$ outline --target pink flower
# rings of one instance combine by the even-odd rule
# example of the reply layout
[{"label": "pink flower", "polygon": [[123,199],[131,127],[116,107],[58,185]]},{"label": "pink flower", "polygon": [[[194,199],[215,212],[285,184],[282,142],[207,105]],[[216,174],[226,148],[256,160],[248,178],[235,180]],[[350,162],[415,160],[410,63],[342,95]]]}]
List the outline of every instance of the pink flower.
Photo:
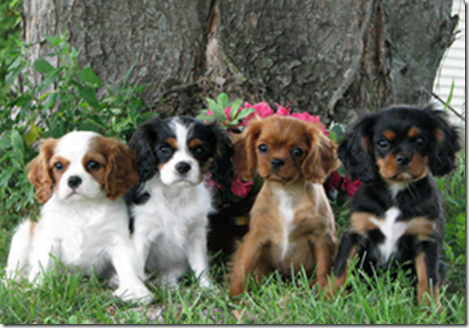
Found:
[{"label": "pink flower", "polygon": [[213,115],[213,114],[210,109],[207,109],[206,114],[209,115]]},{"label": "pink flower", "polygon": [[337,187],[339,183],[341,178],[342,178],[340,174],[336,171],[333,171],[330,176],[328,181],[328,185],[330,189],[335,190]]},{"label": "pink flower", "polygon": [[251,189],[252,184],[253,186],[253,182],[243,182],[238,174],[236,177],[232,182],[232,185],[231,190],[233,194],[237,196],[242,198],[246,197]]},{"label": "pink flower", "polygon": [[267,117],[273,114],[273,111],[266,102],[262,102],[252,105],[246,102],[244,106],[240,109],[242,110],[245,108],[253,108],[256,112],[251,114],[244,118],[243,122],[245,123],[257,116],[261,117],[262,118]]},{"label": "pink flower", "polygon": [[358,180],[352,181],[348,179],[347,175],[346,175],[343,180],[341,188],[345,191],[347,192],[347,196],[349,197],[353,197],[353,196],[357,190],[358,190],[362,183]]},{"label": "pink flower", "polygon": [[287,107],[289,106],[288,101],[285,107],[284,107],[279,104],[275,104],[277,105],[277,110],[275,114],[275,115],[284,116],[289,116],[290,114],[291,109]]},{"label": "pink flower", "polygon": [[307,122],[314,123],[321,125],[321,128],[324,134],[328,137],[329,133],[322,124],[320,120],[320,116],[314,116],[308,113],[309,112],[304,112],[302,113],[294,113],[289,116],[294,117]]}]

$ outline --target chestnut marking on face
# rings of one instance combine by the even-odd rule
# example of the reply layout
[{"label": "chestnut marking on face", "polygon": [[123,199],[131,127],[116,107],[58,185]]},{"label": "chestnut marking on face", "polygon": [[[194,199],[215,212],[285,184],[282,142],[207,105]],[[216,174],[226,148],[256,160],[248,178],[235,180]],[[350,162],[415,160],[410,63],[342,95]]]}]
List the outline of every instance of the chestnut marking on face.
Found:
[{"label": "chestnut marking on face", "polygon": [[174,138],[169,138],[165,141],[174,149],[177,149],[178,148],[178,144],[176,139]]},{"label": "chestnut marking on face", "polygon": [[188,142],[188,146],[189,148],[193,148],[200,145],[201,143],[202,145],[202,141],[200,139],[196,138],[197,139],[193,139]]},{"label": "chestnut marking on face", "polygon": [[415,138],[417,136],[421,133],[421,130],[417,127],[414,126],[410,128],[408,132],[408,136],[411,138]]},{"label": "chestnut marking on face", "polygon": [[383,134],[384,137],[391,141],[394,139],[395,139],[396,135],[395,132],[389,129],[388,129],[384,131]]},{"label": "chestnut marking on face", "polygon": [[59,187],[59,183],[62,176],[67,170],[70,165],[70,161],[60,156],[55,156],[51,158],[49,166],[53,177],[57,191]]}]

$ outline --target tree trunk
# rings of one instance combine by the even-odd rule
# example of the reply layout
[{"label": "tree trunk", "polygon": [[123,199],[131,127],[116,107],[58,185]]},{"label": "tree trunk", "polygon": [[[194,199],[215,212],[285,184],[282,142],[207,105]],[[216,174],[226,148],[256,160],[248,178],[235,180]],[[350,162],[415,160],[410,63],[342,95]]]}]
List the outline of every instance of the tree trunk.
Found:
[{"label": "tree trunk", "polygon": [[143,96],[163,115],[192,114],[205,107],[204,98],[208,96],[213,98],[220,92],[227,92],[231,99],[240,98],[250,102],[265,100],[272,105],[289,103],[294,111],[305,111],[322,116],[326,123],[331,121],[352,122],[361,112],[377,110],[393,103],[405,103],[422,105],[430,100],[432,85],[438,65],[446,48],[451,44],[458,17],[450,18],[452,0],[363,0],[359,1],[339,0],[204,0],[155,1],[91,0],[24,0],[24,40],[33,44],[29,57],[33,60],[49,51],[45,46],[45,36],[58,34],[67,28],[71,44],[80,50],[80,66],[90,66],[105,84],[119,84],[131,66],[136,64],[128,82],[148,86]]}]

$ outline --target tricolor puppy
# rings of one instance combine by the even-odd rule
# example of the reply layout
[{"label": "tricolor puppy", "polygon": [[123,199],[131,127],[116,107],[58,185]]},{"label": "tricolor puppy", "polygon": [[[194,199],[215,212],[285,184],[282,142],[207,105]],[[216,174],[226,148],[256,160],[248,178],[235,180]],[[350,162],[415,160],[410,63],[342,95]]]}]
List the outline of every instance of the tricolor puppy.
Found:
[{"label": "tricolor puppy", "polygon": [[318,283],[322,287],[326,285],[336,247],[334,216],[324,191],[322,184],[331,171],[338,167],[335,151],[336,145],[325,136],[318,125],[290,117],[272,116],[267,118],[252,121],[235,142],[235,167],[244,180],[252,180],[256,172],[265,180],[263,186],[256,199],[250,214],[249,232],[245,235],[235,257],[231,279],[230,295],[235,296],[243,292],[247,276],[253,274],[257,279],[274,270],[279,270],[282,275],[289,276],[292,268],[296,273],[302,267],[311,275],[316,267],[316,278],[311,285]]},{"label": "tricolor puppy", "polygon": [[176,287],[183,272],[190,267],[200,279],[200,286],[206,287],[210,286],[206,237],[208,220],[207,215],[212,209],[212,199],[211,188],[203,182],[210,176],[215,183],[229,188],[233,177],[232,144],[229,135],[218,127],[216,123],[205,124],[191,117],[173,117],[163,120],[153,118],[141,125],[129,142],[129,146],[136,151],[138,159],[137,166],[140,178],[138,182],[126,196],[130,205],[133,222],[133,239],[139,258],[145,265],[146,271],[158,274],[163,286]]},{"label": "tricolor puppy", "polygon": [[[455,155],[461,148],[459,135],[456,128],[448,123],[444,112],[435,110],[430,106],[423,109],[403,105],[392,107],[364,117],[355,125],[339,146],[338,153],[350,177],[363,183],[352,200],[349,230],[342,236],[334,268],[335,284],[338,290],[345,284],[348,262],[357,254],[365,272],[372,273],[373,269],[387,269],[409,262],[418,279],[418,300],[420,304],[425,293],[431,294],[436,297],[442,278],[440,273],[445,220],[437,186],[432,176],[442,176],[452,171],[456,166]],[[329,293],[334,294],[336,290],[331,286]]]},{"label": "tricolor puppy", "polygon": [[100,276],[109,277],[117,273],[120,284],[114,294],[125,300],[139,300],[145,302],[151,299],[151,294],[140,279],[144,277],[130,237],[128,211],[122,195],[138,180],[135,154],[126,146],[119,141],[91,132],[80,131],[70,133],[58,139],[47,139],[42,142],[39,155],[28,165],[28,179],[36,188],[35,196],[43,205],[38,222],[26,221],[19,226],[13,237],[6,270],[7,277],[20,279],[26,277],[35,284],[40,283],[44,273],[56,266],[55,257],[71,270],[87,275],[94,271]]}]

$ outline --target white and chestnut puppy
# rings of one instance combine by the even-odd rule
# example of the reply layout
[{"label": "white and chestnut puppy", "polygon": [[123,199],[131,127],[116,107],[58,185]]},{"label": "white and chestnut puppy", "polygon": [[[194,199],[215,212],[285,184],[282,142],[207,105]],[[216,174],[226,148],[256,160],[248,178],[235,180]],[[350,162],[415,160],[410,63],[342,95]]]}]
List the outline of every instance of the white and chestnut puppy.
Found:
[{"label": "white and chestnut puppy", "polygon": [[128,193],[125,197],[130,204],[131,214],[134,224],[132,237],[139,257],[143,261],[148,272],[157,273],[162,283],[168,287],[176,287],[180,276],[189,266],[199,279],[200,286],[207,287],[211,285],[208,275],[208,261],[206,239],[208,219],[207,215],[212,209],[212,199],[211,188],[203,182],[209,176],[218,185],[229,187],[233,176],[233,166],[232,162],[233,150],[230,136],[214,123],[207,124],[190,117],[173,117],[163,120],[153,118],[141,125],[129,141],[129,145],[137,154],[137,165],[140,180]]},{"label": "white and chestnut puppy", "polygon": [[128,210],[122,195],[138,180],[135,155],[127,146],[116,140],[91,132],[80,131],[70,133],[58,139],[47,139],[42,142],[39,155],[28,165],[28,179],[36,188],[35,196],[43,205],[38,222],[28,220],[19,225],[13,237],[6,270],[7,278],[27,278],[36,285],[41,283],[44,273],[56,266],[55,258],[59,260],[73,272],[81,272],[84,276],[94,271],[99,275],[106,278],[116,274],[120,283],[114,294],[125,300],[147,302],[153,297],[142,281],[144,274],[130,238]]}]

